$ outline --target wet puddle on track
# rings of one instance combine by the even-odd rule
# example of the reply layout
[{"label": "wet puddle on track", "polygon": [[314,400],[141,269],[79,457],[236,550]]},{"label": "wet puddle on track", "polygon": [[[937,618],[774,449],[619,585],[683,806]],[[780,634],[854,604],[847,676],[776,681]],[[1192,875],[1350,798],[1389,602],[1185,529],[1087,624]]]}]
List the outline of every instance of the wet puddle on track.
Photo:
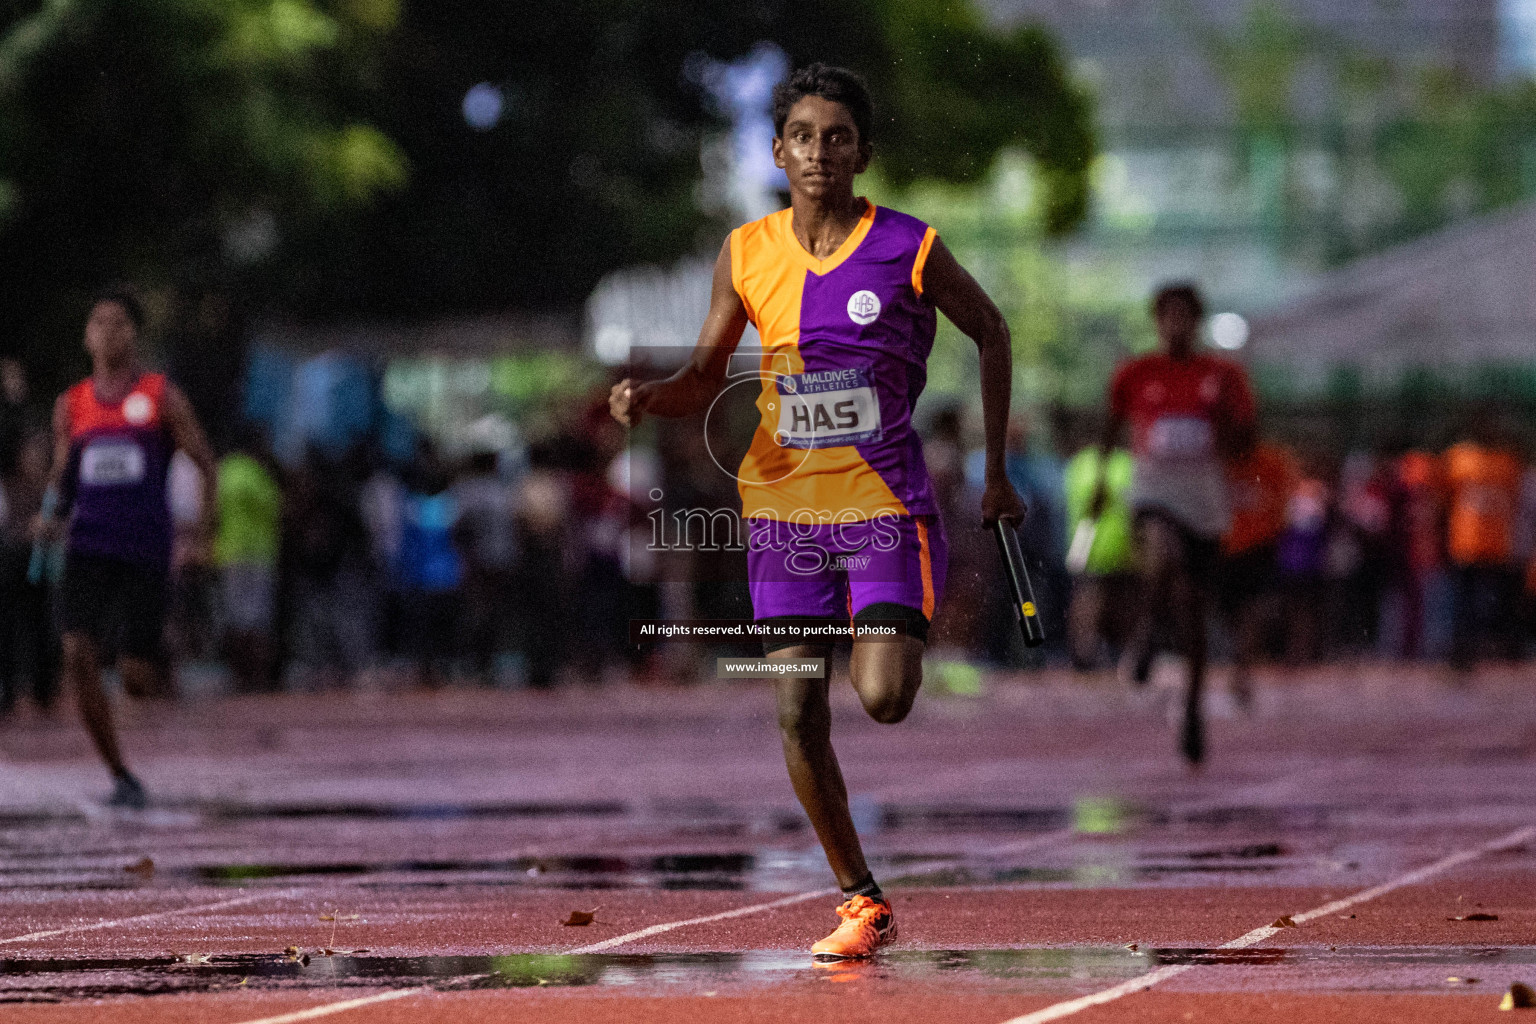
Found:
[{"label": "wet puddle on track", "polygon": [[[103,811],[116,821],[166,826],[339,818],[383,822],[412,822],[437,820],[629,818],[680,825],[750,828],[761,831],[801,831],[806,825],[798,811],[709,802],[664,802],[634,805],[618,801],[448,803],[444,802],[400,803],[365,801],[294,803],[245,803],[215,800],[161,801],[146,811]],[[1085,796],[1065,804],[1023,806],[957,802],[879,802],[854,794],[855,813],[864,819],[859,827],[887,831],[1045,832],[1075,826],[1087,831],[1119,831],[1134,825],[1195,824],[1306,828],[1334,822],[1341,817],[1378,809],[1375,805],[1352,802],[1253,806],[1213,804],[1193,810],[1103,796]],[[8,809],[0,813],[0,828],[30,828],[83,820],[85,816],[74,806],[30,810]],[[1414,810],[1435,810],[1437,805],[1414,806]]]},{"label": "wet puddle on track", "polygon": [[[1359,805],[1232,806],[1181,811],[1107,797],[1084,797],[1068,805],[1035,807],[854,802],[862,833],[911,850],[930,840],[941,852],[895,853],[874,853],[875,867],[894,882],[926,886],[999,885],[1098,887],[1194,882],[1214,877],[1277,883],[1290,873],[1309,878],[1321,865],[1334,872],[1359,868],[1359,860],[1296,855],[1263,837],[1314,834],[1371,811]],[[681,803],[632,808],[620,803],[506,804],[486,806],[331,804],[263,808],[200,804],[204,825],[192,831],[201,845],[251,849],[249,824],[226,834],[213,832],[221,818],[313,819],[356,816],[410,825],[425,820],[488,817],[600,817],[633,821],[644,839],[627,844],[622,828],[601,845],[617,850],[693,837],[744,832],[763,837],[764,845],[725,851],[637,856],[586,853],[502,859],[377,857],[376,851],[390,834],[360,836],[345,853],[314,851],[314,859],[229,861],[202,861],[194,851],[175,856],[175,835],[155,835],[157,878],[225,886],[373,876],[358,883],[421,887],[511,885],[564,889],[622,889],[776,891],[801,885],[807,870],[821,871],[819,855],[773,846],[805,825],[780,813],[712,803]],[[67,854],[40,835],[37,850],[0,858],[0,884],[46,890],[111,890],[141,887],[122,875],[120,854],[74,849]],[[991,856],[995,835],[1023,837],[1068,833],[1092,841],[1136,836],[1143,829],[1172,829],[1181,841],[1213,845],[1169,851],[1082,849],[1073,854]],[[935,872],[933,864],[954,865]]]},{"label": "wet puddle on track", "polygon": [[[583,890],[770,891],[791,888],[820,868],[818,851],[761,850],[754,852],[690,853],[635,857],[600,855],[527,857],[499,860],[400,860],[180,865],[157,863],[155,879],[241,887],[253,884],[288,884],[296,880],[359,878],[362,885],[426,887],[491,885]],[[1239,878],[1310,866],[1312,860],[1283,859],[1278,845],[1235,850],[1143,855],[1143,862],[1091,860],[1066,865],[1027,865],[998,863],[956,852],[871,855],[871,865],[893,884],[935,887],[987,885],[1066,885],[1087,888],[1220,876]],[[115,861],[109,866],[40,872],[35,864],[0,869],[0,880],[32,888],[72,891],[140,888]]]},{"label": "wet puddle on track", "polygon": [[425,985],[444,990],[556,987],[683,986],[702,992],[720,987],[792,983],[941,982],[1002,991],[1056,989],[1081,984],[1115,984],[1166,965],[1336,968],[1355,973],[1422,968],[1436,980],[1450,967],[1473,973],[1536,964],[1536,947],[1309,947],[1226,949],[1197,948],[1049,947],[987,950],[893,950],[867,962],[813,963],[801,950],[716,953],[387,957],[342,952],[327,956],[311,950],[305,961],[283,954],[190,955],[113,959],[14,959],[0,961],[0,1002],[64,1002],[112,997],[229,991],[239,989],[399,988]]}]

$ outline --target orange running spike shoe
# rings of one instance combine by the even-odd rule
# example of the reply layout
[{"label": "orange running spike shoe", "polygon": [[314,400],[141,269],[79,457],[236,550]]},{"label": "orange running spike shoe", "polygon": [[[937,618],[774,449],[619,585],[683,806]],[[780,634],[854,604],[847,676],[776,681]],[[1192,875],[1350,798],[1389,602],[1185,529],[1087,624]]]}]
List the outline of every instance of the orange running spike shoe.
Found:
[{"label": "orange running spike shoe", "polygon": [[870,957],[880,947],[894,941],[898,935],[892,909],[884,898],[875,899],[862,895],[855,895],[838,907],[836,912],[844,922],[830,935],[812,946],[812,955],[819,959],[849,959]]}]

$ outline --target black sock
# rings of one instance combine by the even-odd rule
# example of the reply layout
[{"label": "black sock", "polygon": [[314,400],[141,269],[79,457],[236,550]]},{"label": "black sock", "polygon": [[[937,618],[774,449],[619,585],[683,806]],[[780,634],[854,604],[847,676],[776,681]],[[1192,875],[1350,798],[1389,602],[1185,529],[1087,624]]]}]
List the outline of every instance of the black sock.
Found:
[{"label": "black sock", "polygon": [[865,876],[862,880],[849,887],[845,887],[841,890],[845,896],[849,898],[862,895],[872,899],[883,899],[883,894],[881,889],[874,879],[872,873]]}]

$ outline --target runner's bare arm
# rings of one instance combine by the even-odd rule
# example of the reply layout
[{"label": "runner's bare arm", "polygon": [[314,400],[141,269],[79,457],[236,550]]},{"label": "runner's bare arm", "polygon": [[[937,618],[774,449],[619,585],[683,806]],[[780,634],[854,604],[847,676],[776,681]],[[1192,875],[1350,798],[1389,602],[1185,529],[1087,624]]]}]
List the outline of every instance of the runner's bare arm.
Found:
[{"label": "runner's bare arm", "polygon": [[69,500],[73,496],[64,492],[63,486],[65,474],[69,460],[71,440],[67,392],[57,397],[52,414],[53,451],[46,490],[54,496],[52,504],[46,502],[34,525],[34,535],[40,539],[57,539],[62,521],[67,517]]},{"label": "runner's bare arm", "polygon": [[212,449],[190,403],[178,387],[167,381],[164,399],[164,414],[167,427],[176,446],[190,457],[200,473],[202,483],[200,530],[202,540],[211,541],[217,527],[217,466]]},{"label": "runner's bare arm", "polygon": [[1255,401],[1245,372],[1235,365],[1228,367],[1223,383],[1222,397],[1215,423],[1217,451],[1224,460],[1234,461],[1250,451],[1258,439]]},{"label": "runner's bare arm", "polygon": [[69,458],[71,441],[68,402],[68,392],[57,396],[52,415],[53,454],[48,481],[48,486],[57,492],[62,483]]},{"label": "runner's bare arm", "polygon": [[1099,455],[1094,486],[1086,512],[1087,518],[1095,520],[1101,516],[1107,503],[1107,490],[1106,473],[1110,456],[1119,441],[1125,425],[1125,420],[1118,410],[1115,402],[1111,400],[1104,427],[1099,442]]},{"label": "runner's bare arm", "polygon": [[710,309],[689,362],[670,377],[663,380],[639,383],[627,378],[614,386],[610,394],[610,410],[615,419],[629,428],[638,425],[644,412],[666,417],[686,416],[702,411],[714,399],[724,381],[730,357],[739,342],[748,321],[747,312],[732,282],[730,242],[728,237],[721,250],[714,269]]},{"label": "runner's bare arm", "polygon": [[1027,509],[1006,476],[1006,436],[1011,396],[1012,363],[1010,330],[1000,310],[970,274],[959,264],[942,240],[936,238],[922,273],[923,296],[978,345],[979,352],[986,463],[986,480],[982,500],[983,523],[988,525],[999,519],[1017,521],[1023,518]]}]

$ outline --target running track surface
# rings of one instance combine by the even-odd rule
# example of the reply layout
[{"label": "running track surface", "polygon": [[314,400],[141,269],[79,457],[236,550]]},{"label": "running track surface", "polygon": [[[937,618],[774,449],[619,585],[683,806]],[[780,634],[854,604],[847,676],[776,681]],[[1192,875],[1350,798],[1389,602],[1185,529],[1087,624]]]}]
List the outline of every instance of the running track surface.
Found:
[{"label": "running track surface", "polygon": [[[906,724],[884,728],[862,718],[845,684],[838,687],[836,737],[870,857],[896,906],[902,940],[873,963],[817,967],[804,951],[835,923],[829,874],[785,780],[767,689],[743,682],[696,688],[284,696],[123,707],[124,745],[157,799],[149,812],[112,814],[99,807],[107,782],[72,723],[27,718],[0,724],[0,1021],[45,1022],[551,1021],[686,1022],[1325,1021],[1516,1021],[1496,1009],[1511,982],[1536,980],[1536,680],[1523,670],[1488,670],[1460,688],[1427,669],[1363,665],[1267,679],[1251,718],[1212,696],[1211,765],[1196,776],[1177,762],[1162,691],[1049,674],[989,680],[980,696],[926,692]],[[563,925],[574,910],[593,913],[590,925]]]}]

